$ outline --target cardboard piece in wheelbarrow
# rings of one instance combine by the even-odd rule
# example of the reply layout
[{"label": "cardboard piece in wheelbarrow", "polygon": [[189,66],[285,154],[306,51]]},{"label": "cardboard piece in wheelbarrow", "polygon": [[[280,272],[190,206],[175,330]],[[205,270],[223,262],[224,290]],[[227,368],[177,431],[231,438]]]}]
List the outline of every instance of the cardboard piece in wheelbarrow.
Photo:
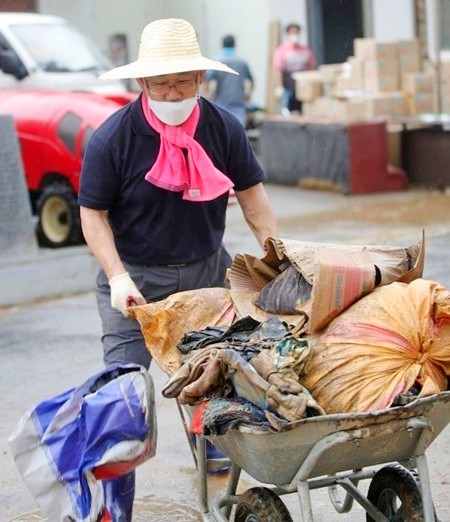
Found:
[{"label": "cardboard piece in wheelbarrow", "polygon": [[[231,286],[231,294],[239,315],[245,315],[244,311],[257,319],[261,306],[263,292],[271,285],[276,291],[278,282],[280,293],[284,291],[282,278],[287,266],[292,267],[312,290],[308,298],[295,301],[289,316],[283,308],[283,319],[290,323],[296,333],[312,333],[320,330],[339,314],[360,298],[369,293],[376,287],[398,281],[408,283],[422,276],[424,264],[424,234],[417,243],[406,247],[347,245],[304,242],[287,239],[267,238],[265,245],[266,255],[260,259],[248,254],[237,254],[227,275]],[[263,310],[277,313],[276,309],[272,308]],[[249,304],[249,291],[253,297]]]}]

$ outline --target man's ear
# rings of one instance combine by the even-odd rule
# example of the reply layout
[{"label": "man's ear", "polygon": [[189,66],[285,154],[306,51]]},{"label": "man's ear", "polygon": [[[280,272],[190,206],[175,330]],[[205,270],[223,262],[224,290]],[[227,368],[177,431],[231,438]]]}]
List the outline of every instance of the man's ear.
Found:
[{"label": "man's ear", "polygon": [[202,83],[205,77],[206,73],[206,71],[198,71],[198,79],[199,83]]},{"label": "man's ear", "polygon": [[142,90],[144,90],[144,82],[143,78],[136,78],[136,80]]}]

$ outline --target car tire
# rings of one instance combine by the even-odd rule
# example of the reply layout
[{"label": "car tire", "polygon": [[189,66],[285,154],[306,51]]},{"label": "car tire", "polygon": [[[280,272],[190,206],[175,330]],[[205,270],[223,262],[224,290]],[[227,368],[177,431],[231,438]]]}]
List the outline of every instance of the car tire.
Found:
[{"label": "car tire", "polygon": [[38,218],[37,229],[37,234],[39,245],[55,248],[79,244],[82,240],[82,234],[79,208],[75,194],[69,186],[62,184],[53,184],[45,187],[41,192],[36,203],[36,213]]}]

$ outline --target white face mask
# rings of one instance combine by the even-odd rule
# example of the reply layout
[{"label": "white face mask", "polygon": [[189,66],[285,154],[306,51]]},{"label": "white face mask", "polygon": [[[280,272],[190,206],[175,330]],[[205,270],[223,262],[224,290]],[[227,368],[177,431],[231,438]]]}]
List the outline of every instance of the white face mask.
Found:
[{"label": "white face mask", "polygon": [[298,44],[300,40],[299,34],[289,34],[288,36],[288,40],[293,44]]},{"label": "white face mask", "polygon": [[198,96],[184,99],[185,100],[171,102],[167,101],[156,101],[147,96],[148,104],[150,108],[158,118],[165,124],[174,126],[179,125],[186,121],[193,111],[198,99]]}]

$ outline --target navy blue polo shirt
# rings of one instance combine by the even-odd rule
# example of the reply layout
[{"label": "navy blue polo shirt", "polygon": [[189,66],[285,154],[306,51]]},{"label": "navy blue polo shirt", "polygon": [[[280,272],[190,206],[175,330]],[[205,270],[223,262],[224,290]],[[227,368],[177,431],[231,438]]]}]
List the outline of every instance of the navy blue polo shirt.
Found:
[{"label": "navy blue polo shirt", "polygon": [[[224,234],[228,193],[210,202],[190,202],[182,199],[182,192],[174,192],[157,187],[145,180],[145,175],[154,163],[158,155],[160,139],[158,134],[148,124],[143,113],[140,98],[115,113],[96,130],[89,141],[83,161],[78,201],[81,206],[99,210],[108,210],[109,220],[120,257],[125,262],[142,265],[161,265],[193,262],[213,254],[220,248]],[[201,97],[200,102],[200,117],[194,138],[203,147],[215,166],[232,180],[236,191],[244,190],[264,180],[264,172],[255,156],[241,123],[233,115]]]}]

